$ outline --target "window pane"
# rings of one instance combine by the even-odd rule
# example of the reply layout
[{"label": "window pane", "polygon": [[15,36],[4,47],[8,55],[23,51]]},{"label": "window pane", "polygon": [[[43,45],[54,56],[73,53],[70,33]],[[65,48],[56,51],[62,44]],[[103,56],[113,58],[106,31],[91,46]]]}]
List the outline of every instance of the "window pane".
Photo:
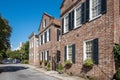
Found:
[{"label": "window pane", "polygon": [[67,32],[68,31],[69,23],[69,18],[68,14],[65,18],[65,22],[64,29],[65,31],[63,32]]},{"label": "window pane", "polygon": [[88,59],[92,59],[93,55],[92,57],[93,53],[93,42],[92,41],[88,41],[87,43],[86,41],[86,58]]},{"label": "window pane", "polygon": [[78,27],[81,23],[81,6],[79,6],[76,10],[76,26]]},{"label": "window pane", "polygon": [[101,0],[92,0],[92,18],[96,17],[96,16],[100,15],[101,9]]}]

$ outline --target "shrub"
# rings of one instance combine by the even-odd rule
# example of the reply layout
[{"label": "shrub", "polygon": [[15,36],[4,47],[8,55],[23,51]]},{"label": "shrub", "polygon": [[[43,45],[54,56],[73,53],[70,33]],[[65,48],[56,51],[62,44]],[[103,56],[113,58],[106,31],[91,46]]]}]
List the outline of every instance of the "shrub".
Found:
[{"label": "shrub", "polygon": [[47,71],[51,70],[50,69],[50,62],[48,62],[47,65]]},{"label": "shrub", "polygon": [[40,61],[40,65],[42,65],[42,62],[44,61]]},{"label": "shrub", "polygon": [[116,73],[116,79],[119,80],[120,80],[120,68],[119,68]]},{"label": "shrub", "polygon": [[60,62],[58,65],[58,72],[61,73],[62,73],[62,71],[64,68],[62,64]]},{"label": "shrub", "polygon": [[65,61],[65,66],[63,66],[67,69],[69,69],[72,65],[72,64],[70,60],[66,60],[68,61]]},{"label": "shrub", "polygon": [[24,60],[23,63],[25,64],[29,64],[29,61],[28,60]]},{"label": "shrub", "polygon": [[48,61],[45,60],[44,63],[45,67],[46,65],[47,67]]},{"label": "shrub", "polygon": [[91,59],[86,59],[84,63],[84,66],[87,67],[92,67],[93,65],[93,60]]}]

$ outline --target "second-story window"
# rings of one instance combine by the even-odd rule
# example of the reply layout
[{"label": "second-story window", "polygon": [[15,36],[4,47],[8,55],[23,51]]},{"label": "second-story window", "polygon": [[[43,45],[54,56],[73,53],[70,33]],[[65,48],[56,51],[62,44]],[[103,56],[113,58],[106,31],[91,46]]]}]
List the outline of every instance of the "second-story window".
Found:
[{"label": "second-story window", "polygon": [[68,32],[69,28],[69,15],[66,15],[64,19],[64,33]]},{"label": "second-story window", "polygon": [[43,23],[43,28],[47,27],[46,26],[46,19],[44,19],[42,25]]},{"label": "second-story window", "polygon": [[81,5],[77,7],[75,11],[75,28],[80,26],[81,24]]},{"label": "second-story window", "polygon": [[90,19],[93,19],[97,17],[101,14],[101,0],[90,0]]},{"label": "second-story window", "polygon": [[47,31],[47,43],[49,40],[49,28]]},{"label": "second-story window", "polygon": [[45,36],[43,32],[43,45],[45,42]]}]

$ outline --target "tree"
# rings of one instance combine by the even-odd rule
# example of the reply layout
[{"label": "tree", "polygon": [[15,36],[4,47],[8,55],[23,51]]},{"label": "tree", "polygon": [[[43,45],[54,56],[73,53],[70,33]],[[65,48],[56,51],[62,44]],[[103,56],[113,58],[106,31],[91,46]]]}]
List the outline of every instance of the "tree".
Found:
[{"label": "tree", "polygon": [[29,41],[26,41],[26,42],[22,47],[20,51],[22,55],[22,59],[24,60],[28,60],[29,58]]},{"label": "tree", "polygon": [[10,38],[12,31],[12,29],[9,24],[7,20],[2,18],[0,15],[0,53],[3,53],[1,54],[0,55],[3,55],[1,56],[5,57],[5,52],[9,47],[10,49]]}]

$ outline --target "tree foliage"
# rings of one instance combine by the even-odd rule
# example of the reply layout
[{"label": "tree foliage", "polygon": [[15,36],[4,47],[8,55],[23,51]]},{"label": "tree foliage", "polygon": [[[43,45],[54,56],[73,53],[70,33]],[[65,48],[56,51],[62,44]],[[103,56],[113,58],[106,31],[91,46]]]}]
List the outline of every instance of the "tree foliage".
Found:
[{"label": "tree foliage", "polygon": [[12,29],[9,24],[7,20],[2,18],[0,15],[0,51],[7,50],[7,48],[10,48],[10,37],[11,35]]},{"label": "tree foliage", "polygon": [[114,47],[114,52],[115,60],[116,62],[120,62],[120,44],[116,45]]},{"label": "tree foliage", "polygon": [[12,31],[12,29],[9,24],[7,20],[2,18],[2,16],[0,16],[0,59],[3,59],[1,58],[6,57],[5,51],[9,48],[10,48],[10,38]]}]

